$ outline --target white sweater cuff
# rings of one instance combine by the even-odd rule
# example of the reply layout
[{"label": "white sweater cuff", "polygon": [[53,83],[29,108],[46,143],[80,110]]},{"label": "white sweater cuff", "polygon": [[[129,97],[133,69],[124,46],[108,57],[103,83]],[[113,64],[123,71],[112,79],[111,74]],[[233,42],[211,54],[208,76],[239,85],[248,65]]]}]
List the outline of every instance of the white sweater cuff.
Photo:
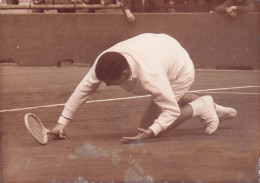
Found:
[{"label": "white sweater cuff", "polygon": [[66,126],[71,120],[66,118],[62,116],[60,116],[58,120],[58,123],[62,124]]},{"label": "white sweater cuff", "polygon": [[154,132],[155,136],[160,133],[160,132],[164,130],[162,126],[160,124],[156,123],[155,123],[149,127],[153,132]]}]

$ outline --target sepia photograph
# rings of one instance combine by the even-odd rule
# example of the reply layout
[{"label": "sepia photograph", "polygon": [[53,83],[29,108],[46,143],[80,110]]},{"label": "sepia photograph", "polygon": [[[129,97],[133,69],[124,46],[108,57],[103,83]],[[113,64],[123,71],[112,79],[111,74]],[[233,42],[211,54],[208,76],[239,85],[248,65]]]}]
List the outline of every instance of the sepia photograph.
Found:
[{"label": "sepia photograph", "polygon": [[260,0],[0,0],[0,169],[0,183],[260,183]]}]

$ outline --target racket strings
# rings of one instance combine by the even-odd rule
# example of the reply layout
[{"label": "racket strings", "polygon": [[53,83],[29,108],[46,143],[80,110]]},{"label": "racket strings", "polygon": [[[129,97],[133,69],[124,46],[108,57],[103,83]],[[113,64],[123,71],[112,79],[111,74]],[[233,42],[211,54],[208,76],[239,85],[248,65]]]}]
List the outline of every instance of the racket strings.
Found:
[{"label": "racket strings", "polygon": [[28,115],[28,123],[30,130],[32,134],[36,139],[37,140],[41,143],[45,143],[46,142],[46,138],[47,132],[45,128],[43,126],[35,116],[30,115],[29,117]]}]

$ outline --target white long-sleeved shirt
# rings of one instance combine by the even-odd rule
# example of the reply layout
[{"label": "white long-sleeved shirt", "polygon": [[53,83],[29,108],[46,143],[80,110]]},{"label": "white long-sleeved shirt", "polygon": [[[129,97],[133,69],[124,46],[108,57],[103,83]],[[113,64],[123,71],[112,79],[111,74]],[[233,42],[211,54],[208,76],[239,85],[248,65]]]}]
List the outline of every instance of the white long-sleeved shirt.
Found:
[{"label": "white long-sleeved shirt", "polygon": [[182,87],[182,82],[185,86],[185,80],[189,81],[194,78],[194,66],[186,50],[173,38],[165,34],[159,34],[145,33],[121,42],[102,52],[97,58],[90,70],[77,87],[66,103],[63,111],[58,121],[60,123],[66,125],[74,116],[76,112],[86,101],[92,93],[94,93],[101,83],[101,81],[97,79],[95,72],[95,66],[100,56],[106,52],[114,51],[122,54],[126,58],[131,70],[131,77],[120,85],[125,90],[137,95],[150,94],[153,100],[161,109],[161,113],[159,116],[150,127],[155,134],[155,135],[164,130],[176,120],[180,114],[180,109],[177,102],[179,98],[174,95],[174,90]]}]

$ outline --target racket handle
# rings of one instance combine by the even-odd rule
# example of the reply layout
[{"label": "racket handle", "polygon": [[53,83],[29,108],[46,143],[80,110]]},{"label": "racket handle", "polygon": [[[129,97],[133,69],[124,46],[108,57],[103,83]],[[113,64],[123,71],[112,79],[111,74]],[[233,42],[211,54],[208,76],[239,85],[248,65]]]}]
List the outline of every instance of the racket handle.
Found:
[{"label": "racket handle", "polygon": [[51,133],[49,129],[46,129],[46,132],[51,135],[59,138],[60,139],[65,139],[66,138],[66,134],[65,134],[61,136],[59,135],[61,134],[57,134]]}]

